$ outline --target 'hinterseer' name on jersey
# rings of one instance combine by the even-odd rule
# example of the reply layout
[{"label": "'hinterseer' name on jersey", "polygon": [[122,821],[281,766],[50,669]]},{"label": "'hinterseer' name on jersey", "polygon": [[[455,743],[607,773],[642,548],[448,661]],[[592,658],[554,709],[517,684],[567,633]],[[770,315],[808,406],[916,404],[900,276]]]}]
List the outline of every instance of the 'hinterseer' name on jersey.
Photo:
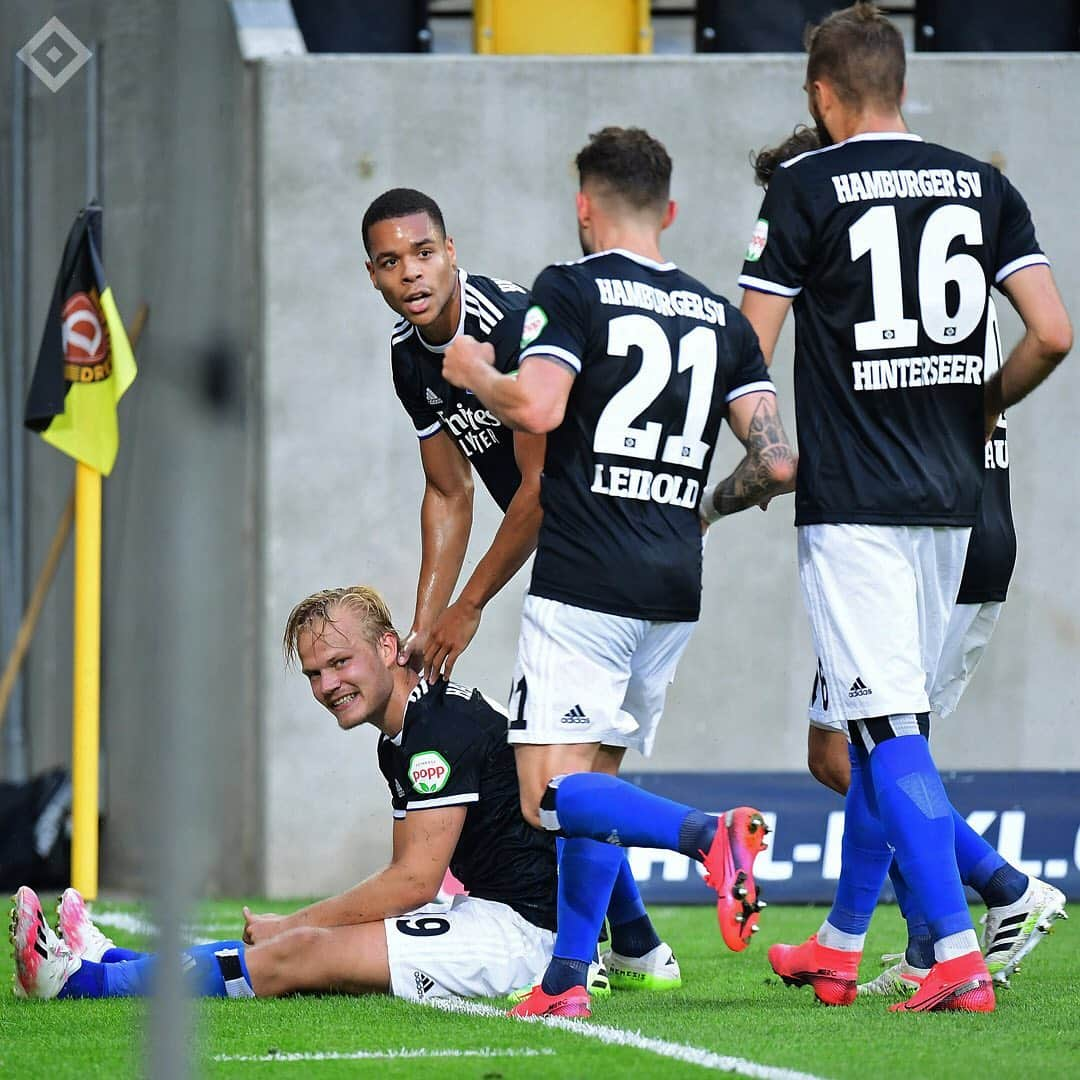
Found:
[{"label": "'hinterseer' name on jersey", "polygon": [[941,197],[964,198],[982,198],[981,176],[975,171],[941,169],[916,170],[866,170],[831,176],[839,203],[884,199]]},{"label": "'hinterseer' name on jersey", "polygon": [[681,316],[697,319],[709,324],[722,326],[726,325],[724,311],[722,305],[708,297],[686,290],[666,291],[637,280],[596,278],[595,283],[599,291],[601,302],[606,305],[639,308],[670,317]]},{"label": "'hinterseer' name on jersey", "polygon": [[594,480],[590,490],[594,493],[611,496],[685,507],[691,509],[698,507],[700,488],[698,480],[668,473],[655,473],[646,469],[596,463],[594,470]]},{"label": "'hinterseer' name on jersey", "polygon": [[950,384],[981,384],[983,380],[983,357],[970,355],[934,355],[928,356],[859,360],[852,362],[855,391],[916,388]]}]

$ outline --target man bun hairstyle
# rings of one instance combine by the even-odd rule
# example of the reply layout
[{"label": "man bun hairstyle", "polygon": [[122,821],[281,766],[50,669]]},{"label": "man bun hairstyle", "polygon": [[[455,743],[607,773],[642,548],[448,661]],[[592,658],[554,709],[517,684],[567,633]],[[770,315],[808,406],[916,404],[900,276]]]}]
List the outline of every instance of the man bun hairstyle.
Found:
[{"label": "man bun hairstyle", "polygon": [[598,184],[636,210],[654,209],[663,211],[669,199],[672,162],[664,146],[642,129],[610,126],[590,135],[589,142],[577,155],[576,163],[582,188],[588,182]]},{"label": "man bun hairstyle", "polygon": [[905,48],[902,35],[897,27],[875,4],[859,2],[847,8],[834,12],[817,25],[808,28],[805,39],[808,54],[806,82],[808,86],[816,80],[825,79],[830,83],[845,106],[857,109],[866,106],[899,108],[906,72]]},{"label": "man bun hairstyle", "polygon": [[821,148],[821,143],[817,132],[805,125],[799,124],[785,140],[775,147],[762,149],[751,155],[751,163],[754,170],[756,183],[763,187],[767,187],[777,169],[785,162],[804,153]]},{"label": "man bun hairstyle", "polygon": [[301,633],[307,630],[315,631],[321,636],[326,626],[335,625],[335,615],[342,611],[348,611],[356,616],[365,639],[375,645],[386,632],[397,635],[389,609],[380,594],[373,588],[363,585],[352,586],[321,590],[307,597],[294,607],[288,618],[283,637],[283,649],[287,663],[299,660],[298,643]]},{"label": "man bun hairstyle", "polygon": [[367,208],[362,221],[362,236],[365,249],[370,256],[369,232],[371,227],[382,221],[425,212],[435,225],[440,236],[445,240],[446,232],[443,216],[440,207],[431,197],[417,190],[408,188],[393,188],[379,195]]}]

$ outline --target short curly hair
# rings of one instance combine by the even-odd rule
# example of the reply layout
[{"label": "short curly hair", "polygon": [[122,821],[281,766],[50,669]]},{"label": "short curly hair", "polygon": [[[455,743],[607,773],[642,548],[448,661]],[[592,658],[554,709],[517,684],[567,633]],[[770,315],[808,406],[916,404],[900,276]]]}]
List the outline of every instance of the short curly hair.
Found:
[{"label": "short curly hair", "polygon": [[577,154],[576,163],[582,188],[589,181],[597,181],[636,210],[665,208],[669,198],[672,161],[665,147],[643,129],[609,126],[589,136],[589,143]]},{"label": "short curly hair", "polygon": [[335,624],[335,614],[344,609],[358,616],[364,637],[372,644],[377,643],[386,632],[397,635],[389,609],[380,594],[373,588],[363,585],[342,587],[322,590],[311,595],[298,603],[289,615],[283,637],[283,649],[287,663],[299,662],[298,642],[302,632]]}]

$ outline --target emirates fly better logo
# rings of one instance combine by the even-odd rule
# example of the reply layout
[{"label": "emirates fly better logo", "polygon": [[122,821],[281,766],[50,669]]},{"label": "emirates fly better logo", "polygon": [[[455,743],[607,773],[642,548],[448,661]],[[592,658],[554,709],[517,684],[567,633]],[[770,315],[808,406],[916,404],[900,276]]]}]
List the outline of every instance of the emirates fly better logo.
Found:
[{"label": "emirates fly better logo", "polygon": [[89,60],[93,54],[78,37],[58,18],[54,16],[15,54],[51,92],[58,92]]}]

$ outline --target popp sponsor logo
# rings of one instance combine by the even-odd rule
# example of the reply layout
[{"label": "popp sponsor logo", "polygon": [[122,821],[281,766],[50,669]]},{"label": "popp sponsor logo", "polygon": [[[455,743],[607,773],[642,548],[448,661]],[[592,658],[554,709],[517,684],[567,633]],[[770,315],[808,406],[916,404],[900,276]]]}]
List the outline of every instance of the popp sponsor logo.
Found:
[{"label": "popp sponsor logo", "polygon": [[431,750],[415,754],[410,758],[408,769],[409,783],[418,794],[433,794],[443,789],[449,779],[451,767],[444,757],[436,751]]}]

